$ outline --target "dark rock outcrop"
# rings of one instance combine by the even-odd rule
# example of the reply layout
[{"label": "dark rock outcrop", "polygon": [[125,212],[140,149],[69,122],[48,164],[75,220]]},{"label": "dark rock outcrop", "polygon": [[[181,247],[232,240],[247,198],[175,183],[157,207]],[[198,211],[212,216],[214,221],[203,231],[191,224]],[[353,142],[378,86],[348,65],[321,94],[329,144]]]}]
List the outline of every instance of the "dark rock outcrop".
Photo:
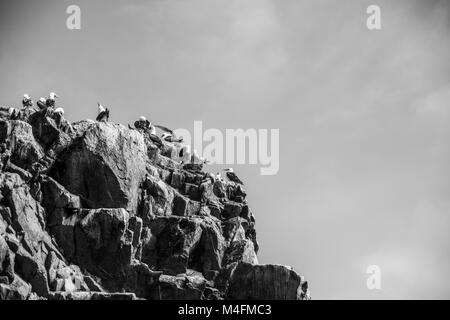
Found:
[{"label": "dark rock outcrop", "polygon": [[258,246],[255,227],[255,218],[248,205],[244,186],[228,181],[217,181],[203,170],[201,165],[180,163],[169,157],[177,144],[166,142],[142,130],[128,129],[121,125],[103,122],[83,121],[71,124],[60,116],[56,117],[50,110],[28,112],[22,120],[10,120],[7,113],[0,114],[0,299],[102,300],[169,299],[309,299],[307,282],[289,267],[278,265],[260,265],[257,258]]}]

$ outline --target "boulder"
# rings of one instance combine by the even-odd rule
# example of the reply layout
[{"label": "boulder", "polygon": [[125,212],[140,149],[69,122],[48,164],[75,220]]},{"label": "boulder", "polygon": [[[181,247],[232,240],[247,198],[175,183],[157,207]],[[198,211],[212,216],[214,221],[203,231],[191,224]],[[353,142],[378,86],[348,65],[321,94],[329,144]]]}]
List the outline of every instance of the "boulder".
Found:
[{"label": "boulder", "polygon": [[232,272],[229,281],[228,298],[238,300],[253,300],[257,299],[262,300],[296,300],[300,299],[303,292],[301,286],[302,279],[292,268],[280,265],[254,265],[244,262],[239,262]]},{"label": "boulder", "polygon": [[138,205],[138,192],[139,186],[146,173],[146,148],[142,135],[134,130],[128,130],[124,126],[107,123],[92,123],[85,127],[85,131],[81,137],[75,139],[71,146],[63,152],[49,175],[57,181],[72,193],[80,196],[85,207],[92,208],[123,208],[135,213]]}]

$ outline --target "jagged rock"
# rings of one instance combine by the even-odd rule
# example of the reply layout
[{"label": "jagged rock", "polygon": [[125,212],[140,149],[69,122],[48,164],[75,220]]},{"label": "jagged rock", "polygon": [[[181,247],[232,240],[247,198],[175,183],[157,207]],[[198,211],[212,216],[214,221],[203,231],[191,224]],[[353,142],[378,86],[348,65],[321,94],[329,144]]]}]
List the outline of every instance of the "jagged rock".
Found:
[{"label": "jagged rock", "polygon": [[41,188],[43,196],[43,204],[49,214],[53,216],[52,214],[54,210],[63,209],[67,209],[73,213],[73,209],[81,208],[81,202],[79,197],[72,194],[68,191],[60,184],[50,177],[44,176],[41,183],[42,187]]},{"label": "jagged rock", "polygon": [[206,285],[206,281],[201,274],[196,274],[190,275],[176,276],[162,275],[159,279],[157,295],[153,297],[154,299],[167,300],[198,300],[202,298]]},{"label": "jagged rock", "polygon": [[153,271],[144,263],[133,263],[127,271],[126,276],[126,280],[124,285],[124,289],[128,291],[134,292],[137,296],[149,299],[154,296],[154,290],[156,290],[159,279],[162,273],[161,271]]},{"label": "jagged rock", "polygon": [[50,146],[57,141],[62,133],[58,128],[57,124],[56,124],[55,120],[47,116],[46,112],[40,111],[32,114],[29,118],[29,122],[32,127],[34,136],[46,147]]},{"label": "jagged rock", "polygon": [[302,291],[301,284],[301,277],[294,271],[288,267],[280,265],[254,265],[240,261],[236,266],[231,275],[228,291],[228,298],[237,300],[244,299],[279,300],[296,300],[301,298]]},{"label": "jagged rock", "polygon": [[72,193],[80,196],[84,206],[91,208],[123,208],[135,213],[138,205],[138,192],[139,186],[146,172],[146,147],[142,136],[137,131],[127,129],[123,126],[106,123],[93,123],[88,126],[81,137],[76,139],[68,149],[62,153],[50,175]]},{"label": "jagged rock", "polygon": [[11,211],[11,224],[16,232],[23,232],[26,237],[26,241],[30,241],[31,247],[35,247],[39,242],[43,241],[49,243],[51,242],[48,234],[44,232],[45,226],[45,211],[42,207],[31,195],[28,188],[17,174],[8,173],[0,174],[0,186],[2,186],[1,192],[4,199]]},{"label": "jagged rock", "polygon": [[224,225],[223,232],[224,236],[226,240],[233,241],[240,241],[245,239],[246,237],[246,232],[249,226],[248,221],[240,217],[235,217],[229,219],[222,224]]},{"label": "jagged rock", "polygon": [[0,235],[0,278],[4,278],[2,282],[8,284],[12,282],[13,282],[14,278],[14,263],[13,259],[14,259],[13,253],[10,252],[10,247],[9,249],[8,243],[2,235]]},{"label": "jagged rock", "polygon": [[222,213],[223,218],[226,219],[237,217],[239,217],[241,213],[243,208],[243,204],[232,201],[229,201],[225,203],[224,209]]},{"label": "jagged rock", "polygon": [[167,216],[172,214],[173,212],[175,194],[174,190],[167,185],[161,180],[149,175],[147,175],[142,185],[142,187],[147,193],[150,197],[152,210],[152,214],[160,216]]},{"label": "jagged rock", "polygon": [[74,260],[80,265],[90,271],[97,274],[103,274],[106,276],[112,276],[122,271],[124,265],[131,260],[131,252],[126,253],[124,249],[124,236],[127,229],[129,216],[126,210],[122,209],[104,209],[88,210],[82,209],[78,217],[78,220],[75,225],[75,230],[74,239],[76,256]]},{"label": "jagged rock", "polygon": [[158,217],[150,227],[152,236],[156,237],[156,241],[150,242],[144,245],[143,252],[143,261],[151,267],[156,267],[157,270],[161,270],[168,274],[174,275],[186,272],[188,266],[189,256],[200,240],[202,232],[200,219],[195,219],[172,217],[166,218],[162,217]]},{"label": "jagged rock", "polygon": [[182,189],[184,185],[184,183],[185,175],[178,171],[174,171],[172,174],[171,178],[171,182],[170,185],[175,188],[180,189]]},{"label": "jagged rock", "polygon": [[40,296],[47,297],[50,290],[48,285],[47,274],[43,262],[38,254],[32,255],[22,248],[21,247],[15,255],[15,272],[20,275],[23,279],[31,284],[33,291],[37,293]]},{"label": "jagged rock", "polygon": [[87,286],[89,290],[89,291],[100,292],[104,292],[103,288],[90,276],[84,276],[84,278],[83,279]]},{"label": "jagged rock", "polygon": [[167,218],[161,217],[155,220],[150,227],[150,235],[143,244],[143,251],[142,260],[151,267],[161,270],[168,274],[173,275],[185,273],[188,268],[199,270],[201,272],[211,270],[219,270],[221,266],[221,262],[223,255],[223,239],[219,225],[211,220],[198,218],[172,217]]},{"label": "jagged rock", "polygon": [[189,202],[189,198],[186,197],[178,193],[175,193],[175,195],[173,203],[173,209],[172,211],[174,215],[181,216],[185,216],[189,215],[188,212]]},{"label": "jagged rock", "polygon": [[252,264],[258,264],[258,261],[252,240],[244,239],[234,241],[230,244],[225,253],[224,260],[224,266],[232,263],[241,261]]},{"label": "jagged rock", "polygon": [[8,121],[0,121],[0,143],[7,142],[9,143],[11,152],[10,161],[20,167],[27,169],[31,168],[32,164],[40,160],[44,155],[43,148],[38,144],[33,135],[33,131],[31,125],[25,122],[18,120],[12,120]]},{"label": "jagged rock", "polygon": [[191,199],[197,201],[199,201],[201,196],[199,188],[197,185],[189,183],[185,183],[185,187],[184,194],[185,194]]},{"label": "jagged rock", "polygon": [[142,131],[128,129],[121,125],[88,120],[71,124],[64,119],[60,119],[48,110],[29,113],[23,121],[9,120],[7,113],[0,116],[0,299],[25,299],[76,300],[119,299],[309,299],[308,283],[290,268],[276,265],[258,265],[255,218],[246,201],[246,191],[242,186],[231,182],[215,180],[214,175],[202,171],[202,164],[181,164],[177,155],[172,160],[173,145]]},{"label": "jagged rock", "polygon": [[9,285],[0,283],[0,300],[24,300],[28,299],[31,293],[31,286],[28,284],[18,276],[16,275],[13,282]]}]

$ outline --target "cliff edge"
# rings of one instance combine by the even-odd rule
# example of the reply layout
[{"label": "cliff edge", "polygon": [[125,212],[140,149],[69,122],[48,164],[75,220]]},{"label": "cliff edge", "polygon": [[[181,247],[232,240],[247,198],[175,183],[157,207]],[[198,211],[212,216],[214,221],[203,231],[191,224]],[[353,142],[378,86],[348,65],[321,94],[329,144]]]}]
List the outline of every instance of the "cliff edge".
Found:
[{"label": "cliff edge", "polygon": [[47,110],[29,109],[14,121],[5,109],[0,112],[0,299],[205,299],[309,299],[308,283],[290,267],[279,265],[260,265],[257,259],[258,245],[255,228],[255,218],[246,200],[246,191],[242,185],[218,179],[203,171],[201,164],[182,164],[170,157],[177,143],[157,139],[147,132],[112,123],[87,120],[70,123],[60,115]]}]

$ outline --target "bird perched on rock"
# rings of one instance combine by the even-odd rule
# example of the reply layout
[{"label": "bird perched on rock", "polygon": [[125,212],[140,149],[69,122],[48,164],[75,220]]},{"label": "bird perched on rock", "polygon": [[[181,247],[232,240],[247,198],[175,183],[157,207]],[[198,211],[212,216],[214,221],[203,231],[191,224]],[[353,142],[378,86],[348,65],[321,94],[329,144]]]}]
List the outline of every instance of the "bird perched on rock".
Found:
[{"label": "bird perched on rock", "polygon": [[243,185],[243,183],[237,176],[234,172],[233,168],[227,168],[229,169],[224,169],[224,170],[226,173],[227,178],[231,181],[239,184]]},{"label": "bird perched on rock", "polygon": [[99,103],[98,104],[98,116],[96,117],[96,121],[102,122],[103,121],[107,122],[109,119],[109,110],[110,109],[106,108]]},{"label": "bird perched on rock", "polygon": [[20,119],[20,115],[21,115],[20,111],[16,109],[11,107],[11,108],[8,109],[8,113],[11,120],[16,120]]},{"label": "bird perched on rock", "polygon": [[55,106],[55,102],[56,98],[60,98],[59,97],[56,93],[52,92],[50,92],[49,97],[46,101],[46,106],[49,107],[53,107]]},{"label": "bird perched on rock", "polygon": [[155,126],[154,126],[150,123],[148,130],[150,130],[150,134],[152,135],[156,135],[156,130]]},{"label": "bird perched on rock", "polygon": [[40,110],[41,108],[41,110],[46,108],[47,107],[46,104],[46,99],[42,97],[36,102],[38,103],[36,103],[39,108]]},{"label": "bird perched on rock", "polygon": [[31,107],[32,107],[33,103],[33,102],[29,95],[28,94],[24,94],[23,97],[22,104],[24,108]]},{"label": "bird perched on rock", "polygon": [[215,181],[223,181],[220,171],[219,173],[218,171],[215,177]]},{"label": "bird perched on rock", "polygon": [[144,130],[149,128],[150,126],[150,122],[144,116],[140,116],[138,120],[136,121],[135,121],[134,125],[136,129],[144,129]]},{"label": "bird perched on rock", "polygon": [[183,141],[183,138],[178,138],[171,134],[167,132],[165,132],[161,135],[161,139],[165,141],[175,143],[173,142],[180,143]]},{"label": "bird perched on rock", "polygon": [[64,109],[61,107],[59,107],[55,109],[54,112],[55,113],[60,114],[62,117],[64,114]]}]

